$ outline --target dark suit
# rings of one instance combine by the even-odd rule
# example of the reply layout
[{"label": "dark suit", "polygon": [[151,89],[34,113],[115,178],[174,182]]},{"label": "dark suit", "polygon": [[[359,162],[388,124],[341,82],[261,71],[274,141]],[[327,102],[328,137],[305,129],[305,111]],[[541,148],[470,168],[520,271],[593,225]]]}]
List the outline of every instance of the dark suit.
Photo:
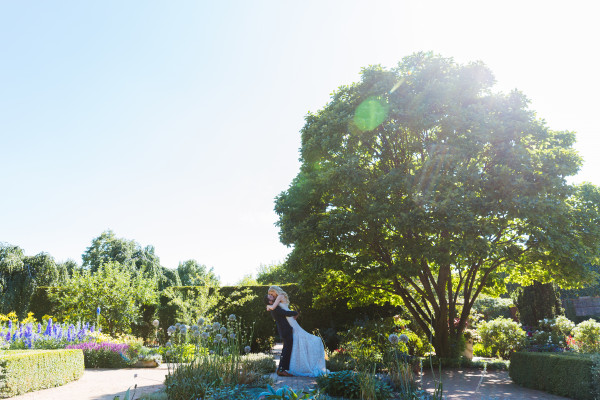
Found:
[{"label": "dark suit", "polygon": [[273,311],[269,311],[276,323],[279,334],[283,341],[283,347],[279,367],[280,370],[288,370],[289,368],[290,361],[293,344],[293,330],[286,318],[287,317],[292,317],[299,314],[295,311],[287,311],[282,309],[278,306]]}]

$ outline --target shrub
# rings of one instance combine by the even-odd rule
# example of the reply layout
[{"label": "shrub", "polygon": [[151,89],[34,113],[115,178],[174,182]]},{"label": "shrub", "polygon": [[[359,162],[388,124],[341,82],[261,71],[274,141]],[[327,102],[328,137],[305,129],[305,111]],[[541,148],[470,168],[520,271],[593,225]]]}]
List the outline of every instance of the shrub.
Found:
[{"label": "shrub", "polygon": [[528,326],[537,326],[538,322],[545,318],[552,319],[559,315],[563,314],[558,287],[553,283],[543,284],[534,280],[534,285],[518,288],[513,294],[516,305],[518,309],[521,323]]},{"label": "shrub", "polygon": [[241,357],[241,363],[244,368],[258,373],[265,374],[269,374],[275,372],[277,366],[275,361],[272,355],[263,353],[254,353],[252,354],[248,354]]},{"label": "shrub", "polygon": [[493,355],[493,351],[491,348],[487,347],[484,346],[483,343],[475,343],[473,346],[473,355],[477,357],[485,357],[489,358],[495,356]]},{"label": "shrub", "polygon": [[83,375],[84,369],[84,358],[81,350],[63,350],[7,351],[0,358],[0,369],[2,373],[0,377],[0,397],[9,397],[28,392],[63,385],[71,381],[79,379]]},{"label": "shrub", "polygon": [[487,321],[501,317],[507,318],[511,318],[511,313],[510,308],[514,305],[511,299],[487,297],[481,296],[475,300],[472,308],[472,312],[483,315],[484,320]]},{"label": "shrub", "polygon": [[568,353],[531,353],[517,352],[512,355],[509,370],[510,377],[517,384],[530,388],[543,391],[570,398],[588,400],[596,399],[599,381],[593,376],[598,367],[598,356]]},{"label": "shrub", "polygon": [[[364,377],[360,374],[353,371],[340,371],[338,372],[332,372],[328,374],[317,377],[317,384],[325,393],[331,396],[336,396],[354,399],[361,398],[361,392],[362,390],[361,379],[364,383]],[[375,390],[374,397],[377,400],[381,400],[390,398],[392,394],[391,388],[385,383],[377,379],[371,382]]]},{"label": "shrub", "polygon": [[89,343],[84,343],[66,346],[69,349],[80,349],[83,351],[86,368],[124,368],[130,365],[137,360],[132,360],[125,356],[129,348],[128,344],[101,343],[87,342]]},{"label": "shrub", "polygon": [[493,355],[497,355],[504,359],[508,359],[511,353],[520,349],[524,346],[526,332],[520,327],[518,323],[506,318],[498,318],[491,321],[481,323],[478,328],[478,332],[482,340],[483,346],[492,348]]},{"label": "shrub", "polygon": [[341,350],[336,350],[330,354],[329,358],[326,362],[326,367],[329,371],[333,372],[347,370],[351,370],[355,368],[356,364],[353,359],[348,352]]},{"label": "shrub", "polygon": [[551,327],[552,331],[558,332],[565,337],[571,335],[572,330],[575,328],[575,324],[565,316],[558,316],[555,320],[553,326]]},{"label": "shrub", "polygon": [[573,336],[573,343],[575,351],[586,353],[595,353],[600,352],[600,324],[592,319],[580,323],[572,330]]}]

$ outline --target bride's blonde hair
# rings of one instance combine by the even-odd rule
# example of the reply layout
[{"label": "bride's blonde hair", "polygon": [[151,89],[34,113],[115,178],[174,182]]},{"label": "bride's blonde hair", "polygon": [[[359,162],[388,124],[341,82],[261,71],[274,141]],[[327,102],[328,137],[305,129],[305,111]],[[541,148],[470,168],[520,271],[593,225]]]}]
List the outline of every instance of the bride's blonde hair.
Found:
[{"label": "bride's blonde hair", "polygon": [[289,299],[288,295],[283,289],[278,286],[273,285],[275,286],[270,286],[268,290],[268,293],[274,292],[277,296],[282,295],[283,295],[286,303],[289,303]]}]

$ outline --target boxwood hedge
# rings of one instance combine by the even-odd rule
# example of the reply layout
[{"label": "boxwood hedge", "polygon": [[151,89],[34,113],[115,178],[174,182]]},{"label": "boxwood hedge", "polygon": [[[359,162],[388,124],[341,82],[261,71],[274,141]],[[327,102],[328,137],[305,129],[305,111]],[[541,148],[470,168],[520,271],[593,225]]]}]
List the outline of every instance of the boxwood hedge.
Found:
[{"label": "boxwood hedge", "polygon": [[600,355],[595,355],[572,353],[554,353],[518,352],[511,355],[509,374],[512,380],[519,385],[574,399],[592,400],[598,397],[600,386],[599,363]]},{"label": "boxwood hedge", "polygon": [[71,381],[79,379],[84,373],[84,358],[81,349],[71,350],[59,349],[61,350],[28,350],[3,352],[0,356],[0,398],[6,398],[32,391],[63,385]]}]

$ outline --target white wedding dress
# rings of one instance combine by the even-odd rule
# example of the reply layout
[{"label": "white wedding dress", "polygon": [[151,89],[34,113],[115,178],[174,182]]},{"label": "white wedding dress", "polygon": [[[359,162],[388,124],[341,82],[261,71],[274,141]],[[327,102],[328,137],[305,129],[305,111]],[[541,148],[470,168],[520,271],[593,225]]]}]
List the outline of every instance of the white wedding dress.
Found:
[{"label": "white wedding dress", "polygon": [[[302,329],[296,320],[292,317],[286,317],[293,330],[293,345],[291,355],[289,372],[293,375],[298,376],[316,377],[327,373],[325,361],[325,353],[322,340],[317,336],[311,334]],[[278,305],[285,310],[289,310],[289,304],[281,303]]]}]

